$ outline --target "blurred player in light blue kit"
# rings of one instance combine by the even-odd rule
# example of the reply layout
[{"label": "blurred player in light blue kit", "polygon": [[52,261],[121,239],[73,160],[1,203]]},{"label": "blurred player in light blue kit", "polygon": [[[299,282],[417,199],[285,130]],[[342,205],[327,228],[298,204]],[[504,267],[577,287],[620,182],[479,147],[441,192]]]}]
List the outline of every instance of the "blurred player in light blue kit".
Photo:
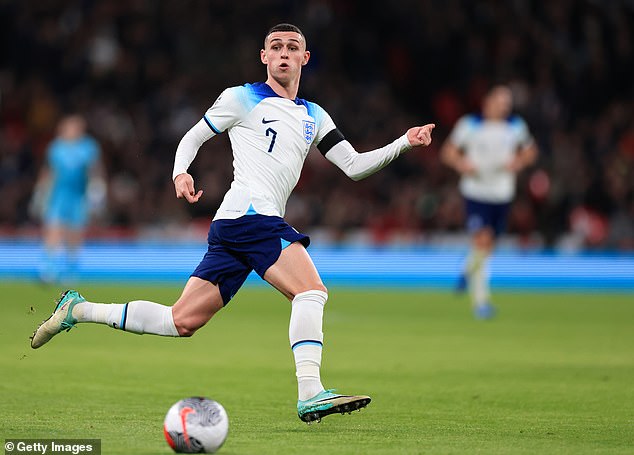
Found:
[{"label": "blurred player in light blue kit", "polygon": [[524,120],[512,114],[512,93],[508,87],[499,85],[491,89],[484,98],[481,115],[466,115],[459,120],[441,150],[441,159],[460,174],[460,190],[465,200],[467,229],[472,234],[472,247],[458,286],[459,290],[469,288],[475,316],[481,319],[487,319],[495,315],[495,309],[491,304],[488,263],[496,238],[504,231],[508,212],[515,194],[516,176],[520,171],[533,163],[537,156],[537,148]]},{"label": "blurred player in light blue kit", "polygon": [[36,196],[45,199],[43,210],[44,224],[44,238],[46,253],[40,272],[40,278],[45,282],[70,281],[76,279],[78,272],[78,255],[84,239],[84,232],[89,218],[88,195],[88,186],[91,178],[95,178],[101,174],[100,157],[100,148],[96,140],[86,134],[86,122],[80,115],[70,115],[60,119],[57,136],[50,144],[47,150],[46,161],[36,185],[36,192],[48,194]]},{"label": "blurred player in light blue kit", "polygon": [[324,109],[297,96],[302,68],[311,58],[302,31],[290,24],[278,24],[266,34],[260,60],[267,70],[267,81],[226,88],[198,122],[185,134],[176,151],[172,176],[177,197],[195,204],[202,196],[202,190],[197,190],[188,169],[204,142],[225,132],[229,135],[233,154],[234,178],[210,225],[207,251],[185,286],[181,296],[172,307],[138,299],[124,304],[105,304],[88,302],[77,291],[67,291],[59,301],[52,316],[37,329],[32,338],[31,347],[39,348],[59,332],[83,322],[101,323],[123,331],[179,337],[192,335],[228,304],[253,270],[290,301],[289,343],[294,357],[298,389],[297,415],[302,421],[312,422],[334,413],[344,413],[363,408],[370,402],[370,396],[338,394],[322,385],[320,374],[323,342],[322,321],[328,293],[306,249],[310,242],[309,238],[286,223],[283,218],[288,198],[298,181],[307,155],[314,148],[353,180],[359,180],[378,171],[414,147],[430,145],[434,124],[412,127],[388,145],[360,154],[347,140]]}]

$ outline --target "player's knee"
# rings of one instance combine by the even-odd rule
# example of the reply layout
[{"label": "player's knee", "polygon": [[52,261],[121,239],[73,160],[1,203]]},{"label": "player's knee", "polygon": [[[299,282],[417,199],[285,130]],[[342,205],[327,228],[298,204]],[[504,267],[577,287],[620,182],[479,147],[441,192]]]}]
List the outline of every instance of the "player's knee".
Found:
[{"label": "player's knee", "polygon": [[290,300],[292,300],[298,295],[309,292],[313,291],[317,291],[325,293],[327,299],[328,289],[322,284],[324,283],[315,283],[314,285],[308,286],[304,288],[300,288],[295,292],[291,293],[290,297],[289,295]]},{"label": "player's knee", "polygon": [[190,316],[186,317],[179,317],[178,313],[173,315],[174,323],[175,327],[180,337],[189,337],[193,336],[195,332],[203,326],[204,326],[207,321],[203,321],[196,318]]},{"label": "player's knee", "polygon": [[317,290],[325,293],[328,294],[328,290],[323,283],[318,283],[320,284],[313,288],[313,290]]},{"label": "player's knee", "polygon": [[174,321],[176,329],[177,329],[179,336],[180,337],[189,337],[193,336],[196,331],[200,328],[190,324],[182,323],[178,323]]},{"label": "player's knee", "polygon": [[488,227],[484,227],[486,228],[481,229],[474,234],[474,245],[478,248],[483,249],[487,249],[491,248],[494,242],[495,235],[492,229]]}]

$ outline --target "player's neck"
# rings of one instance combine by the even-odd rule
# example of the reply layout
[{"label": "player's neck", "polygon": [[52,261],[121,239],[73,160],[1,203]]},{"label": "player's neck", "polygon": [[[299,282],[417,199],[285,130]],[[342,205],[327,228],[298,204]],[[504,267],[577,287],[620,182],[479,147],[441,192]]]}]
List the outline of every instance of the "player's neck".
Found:
[{"label": "player's neck", "polygon": [[294,100],[297,96],[299,85],[299,77],[295,80],[289,82],[288,84],[284,85],[279,82],[275,79],[273,77],[269,76],[266,81],[266,84],[269,85],[276,94],[284,98],[289,98],[287,99]]}]

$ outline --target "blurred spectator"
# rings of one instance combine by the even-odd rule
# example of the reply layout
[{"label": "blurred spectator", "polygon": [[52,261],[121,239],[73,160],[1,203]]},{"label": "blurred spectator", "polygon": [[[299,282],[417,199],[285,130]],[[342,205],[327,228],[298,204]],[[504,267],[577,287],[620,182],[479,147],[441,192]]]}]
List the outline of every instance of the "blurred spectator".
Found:
[{"label": "blurred spectator", "polygon": [[[571,215],[576,208],[588,206],[608,223],[609,233],[613,223],[632,215],[628,208],[634,189],[634,4],[630,0],[532,1],[407,0],[391,3],[321,0],[300,2],[244,0],[239,7],[219,0],[182,2],[175,0],[158,2],[107,0],[80,2],[26,0],[19,2],[0,2],[0,228],[0,233],[19,234],[32,226],[25,207],[60,112],[73,111],[84,114],[102,148],[110,189],[107,224],[126,233],[159,226],[176,213],[181,222],[212,215],[230,178],[232,156],[226,141],[204,144],[193,170],[206,191],[202,205],[183,208],[170,194],[170,165],[179,138],[203,113],[224,87],[262,77],[255,56],[260,48],[264,29],[283,20],[299,24],[305,32],[312,55],[299,95],[316,101],[340,121],[338,125],[351,142],[373,149],[399,133],[404,125],[436,122],[435,141],[441,144],[456,118],[477,108],[488,85],[504,81],[512,88],[518,111],[528,122],[542,152],[538,166],[549,179],[548,194],[535,198],[530,192],[530,179],[520,181],[510,232],[528,238],[530,229],[552,248],[572,231]],[[408,238],[418,242],[434,231],[461,231],[463,213],[455,209],[455,174],[438,166],[433,149],[423,157],[404,157],[357,188],[316,154],[309,162],[286,214],[300,227],[325,228],[333,239],[345,239],[361,228],[381,241]],[[593,248],[623,248],[608,233]],[[401,190],[419,197],[401,198]]]}]

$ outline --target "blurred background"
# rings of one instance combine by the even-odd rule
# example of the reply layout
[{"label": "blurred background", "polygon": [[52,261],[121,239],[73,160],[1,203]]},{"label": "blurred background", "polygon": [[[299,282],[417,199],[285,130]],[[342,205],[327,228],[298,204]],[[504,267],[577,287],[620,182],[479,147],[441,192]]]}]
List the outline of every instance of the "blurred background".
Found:
[{"label": "blurred background", "polygon": [[106,204],[96,213],[88,233],[88,239],[159,239],[204,241],[209,222],[231,181],[231,152],[226,134],[204,144],[191,170],[205,196],[193,206],[175,198],[171,177],[174,152],[181,137],[203,114],[225,87],[264,80],[266,72],[258,57],[266,29],[279,22],[293,22],[304,31],[313,57],[304,72],[299,96],[317,102],[328,111],[347,138],[360,151],[385,145],[414,124],[437,123],[432,147],[408,153],[381,172],[361,182],[353,182],[316,152],[310,153],[301,179],[287,206],[287,222],[312,235],[317,245],[466,245],[462,201],[457,188],[457,175],[439,161],[438,150],[457,118],[478,109],[484,92],[494,83],[508,83],[514,92],[516,112],[524,117],[541,150],[537,164],[522,174],[502,245],[521,250],[634,252],[634,0],[569,0],[531,1],[406,0],[395,2],[308,0],[304,1],[239,1],[239,7],[225,1],[134,0],[34,1],[0,1],[0,236],[11,241],[38,237],[40,224],[28,211],[36,178],[60,116],[71,111],[84,114],[90,131],[101,145],[107,184]]}]

